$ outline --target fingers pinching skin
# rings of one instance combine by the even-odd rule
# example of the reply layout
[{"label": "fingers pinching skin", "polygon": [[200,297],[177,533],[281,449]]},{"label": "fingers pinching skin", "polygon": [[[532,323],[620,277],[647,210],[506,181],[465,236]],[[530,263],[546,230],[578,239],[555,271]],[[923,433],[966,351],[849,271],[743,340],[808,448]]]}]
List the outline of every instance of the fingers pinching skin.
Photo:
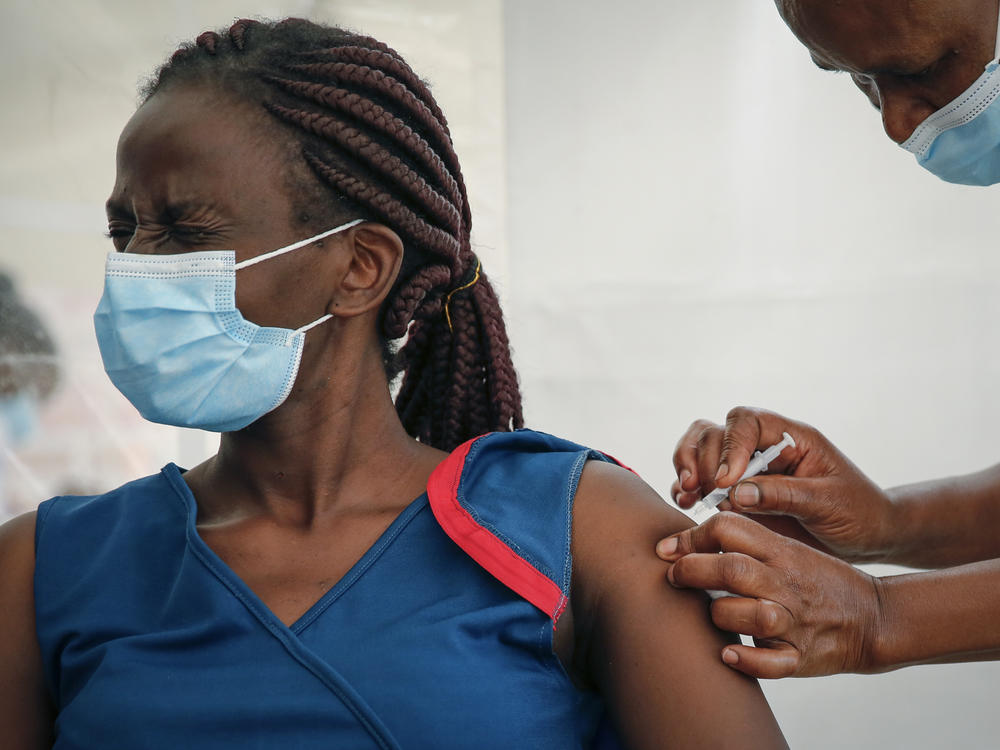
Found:
[{"label": "fingers pinching skin", "polygon": [[778,679],[795,675],[801,666],[801,655],[795,647],[786,643],[781,643],[766,647],[753,647],[737,644],[726,646],[722,652],[722,660],[730,667],[757,679]]},{"label": "fingers pinching skin", "polygon": [[774,639],[779,638],[793,627],[794,623],[791,613],[782,605],[766,599],[754,599],[743,597],[727,597],[715,600],[710,607],[713,621],[719,629],[750,636],[756,639]]},{"label": "fingers pinching skin", "polygon": [[722,655],[725,662],[735,669],[757,677],[768,678],[874,671],[872,648],[883,617],[877,579],[840,560],[810,546],[778,534],[747,517],[732,513],[720,513],[702,524],[661,540],[656,552],[670,564],[666,572],[669,583],[676,586],[731,591],[736,597],[717,600],[711,606],[712,620],[719,628],[752,636],[757,647],[727,646]]},{"label": "fingers pinching skin", "polygon": [[663,560],[674,561],[685,555],[696,553],[713,553],[723,551],[757,553],[761,545],[767,543],[775,535],[751,519],[731,512],[721,512],[699,526],[694,526],[664,539],[657,544],[657,553]]},{"label": "fingers pinching skin", "polygon": [[765,564],[750,556],[738,553],[725,554],[688,554],[676,561],[667,571],[668,581],[673,585],[680,588],[698,588],[708,590],[724,590],[738,595],[759,596],[758,592],[772,591],[775,585],[771,580],[770,572]]}]

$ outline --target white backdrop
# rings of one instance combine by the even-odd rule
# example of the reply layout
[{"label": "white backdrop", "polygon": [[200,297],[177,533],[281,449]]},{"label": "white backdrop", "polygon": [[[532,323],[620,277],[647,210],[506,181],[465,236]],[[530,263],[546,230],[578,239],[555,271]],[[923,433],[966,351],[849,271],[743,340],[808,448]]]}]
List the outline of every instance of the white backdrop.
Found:
[{"label": "white backdrop", "polygon": [[[820,73],[780,22],[770,2],[650,0],[298,0],[134,3],[127,0],[13,1],[0,10],[0,137],[0,267],[14,272],[28,301],[44,316],[61,346],[64,379],[35,436],[1,467],[0,517],[66,488],[92,492],[155,470],[171,458],[189,466],[211,451],[213,441],[198,433],[144,424],[105,380],[88,319],[99,296],[104,252],[102,204],[112,184],[115,139],[135,105],[135,83],[181,41],[240,16],[303,15],[359,28],[393,43],[433,85],[452,126],[472,195],[477,249],[502,293],[531,425],[605,449],[633,466],[664,493],[673,479],[669,458],[675,439],[695,417],[721,418],[737,402],[763,405],[817,424],[878,481],[886,485],[973,470],[996,462],[1000,401],[991,388],[1000,373],[993,323],[998,314],[997,191],[947,186],[920,170],[881,134],[877,116],[846,77]],[[1000,670],[993,664],[910,669],[888,675],[769,683],[764,687],[793,747],[989,747],[1000,726],[992,701]]]}]

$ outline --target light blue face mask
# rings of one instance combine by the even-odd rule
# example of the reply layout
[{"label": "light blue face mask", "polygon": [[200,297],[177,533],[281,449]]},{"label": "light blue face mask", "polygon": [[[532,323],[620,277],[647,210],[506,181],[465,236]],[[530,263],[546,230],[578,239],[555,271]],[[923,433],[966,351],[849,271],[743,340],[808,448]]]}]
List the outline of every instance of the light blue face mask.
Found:
[{"label": "light blue face mask", "polygon": [[332,317],[328,314],[296,330],[259,326],[244,319],[235,305],[236,271],[305,246],[359,224],[360,219],[285,247],[236,264],[234,251],[213,251],[171,255],[146,255],[112,252],[107,255],[105,289],[93,319],[105,370],[114,384],[148,421],[220,432],[242,429],[281,404],[289,395],[298,371],[306,331]]},{"label": "light blue face mask", "polygon": [[919,164],[945,181],[969,185],[987,186],[1000,182],[1000,17],[998,26],[994,57],[987,65],[983,74],[960,96],[922,122],[901,146],[915,155]]},{"label": "light blue face mask", "polygon": [[5,442],[12,446],[20,445],[34,433],[38,420],[38,400],[34,393],[23,391],[12,395],[0,397],[0,443]]}]

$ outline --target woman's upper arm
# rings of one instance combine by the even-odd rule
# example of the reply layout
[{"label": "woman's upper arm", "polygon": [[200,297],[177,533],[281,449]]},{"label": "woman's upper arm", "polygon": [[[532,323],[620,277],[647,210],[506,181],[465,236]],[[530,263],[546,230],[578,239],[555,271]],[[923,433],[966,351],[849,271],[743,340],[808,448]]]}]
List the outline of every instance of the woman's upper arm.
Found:
[{"label": "woman's upper arm", "polygon": [[757,683],[727,667],[721,660],[721,650],[730,640],[710,623],[708,600],[702,592],[673,589],[667,582],[665,564],[654,554],[657,540],[692,524],[684,515],[673,509],[639,479],[621,468],[591,461],[584,470],[575,501],[572,538],[573,568],[571,604],[574,639],[573,672],[583,673],[599,687],[627,748],[665,747],[766,748],[787,746]]},{"label": "woman's upper arm", "polygon": [[35,627],[33,586],[35,547],[35,513],[31,511],[0,526],[0,645],[0,700],[0,724],[3,728],[4,747],[31,749],[52,747],[52,713],[44,685],[41,659]]}]

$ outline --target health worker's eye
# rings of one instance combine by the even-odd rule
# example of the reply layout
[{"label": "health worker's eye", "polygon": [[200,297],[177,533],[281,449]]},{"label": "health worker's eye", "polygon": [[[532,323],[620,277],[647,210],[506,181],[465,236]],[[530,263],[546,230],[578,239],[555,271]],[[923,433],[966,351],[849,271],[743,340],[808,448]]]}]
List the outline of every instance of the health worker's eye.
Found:
[{"label": "health worker's eye", "polygon": [[936,73],[940,66],[940,59],[930,65],[914,73],[901,74],[900,77],[911,81],[920,81],[930,77]]}]

